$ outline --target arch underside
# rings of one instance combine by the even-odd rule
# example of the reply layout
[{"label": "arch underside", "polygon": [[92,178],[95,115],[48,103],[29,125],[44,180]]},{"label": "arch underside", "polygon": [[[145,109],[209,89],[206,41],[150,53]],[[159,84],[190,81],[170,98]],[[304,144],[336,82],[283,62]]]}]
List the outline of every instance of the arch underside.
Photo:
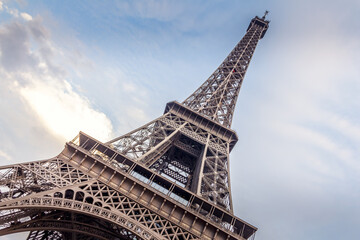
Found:
[{"label": "arch underside", "polygon": [[[2,216],[0,219],[0,236],[14,233],[30,231],[29,235],[27,239],[32,240],[63,239],[61,240],[71,239],[82,240],[80,239],[95,240],[105,240],[109,239],[116,240],[142,239],[130,231],[130,230],[105,220],[82,214],[70,211],[55,210],[13,209],[0,211]],[[8,222],[10,218],[12,221]]]}]

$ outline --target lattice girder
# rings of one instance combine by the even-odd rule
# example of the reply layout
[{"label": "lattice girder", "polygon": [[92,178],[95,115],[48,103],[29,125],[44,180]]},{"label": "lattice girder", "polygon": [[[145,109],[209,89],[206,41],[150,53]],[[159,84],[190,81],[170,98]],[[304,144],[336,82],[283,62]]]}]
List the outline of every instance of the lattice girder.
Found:
[{"label": "lattice girder", "polygon": [[[30,232],[28,237],[27,240],[65,240],[63,234],[59,232],[55,231],[47,230],[36,230]],[[24,231],[26,231],[25,229]]]},{"label": "lattice girder", "polygon": [[170,126],[164,123],[158,119],[153,121],[125,135],[115,139],[111,140],[108,144],[123,154],[133,159],[137,159],[141,157],[165,139],[169,138],[170,135],[173,136],[174,129]]},{"label": "lattice girder", "polygon": [[89,180],[89,178],[77,169],[65,163],[57,157],[48,160],[32,162],[1,167],[0,170],[0,183],[2,187],[0,195],[1,201],[16,198],[33,193],[39,192],[58,187],[60,187]]}]

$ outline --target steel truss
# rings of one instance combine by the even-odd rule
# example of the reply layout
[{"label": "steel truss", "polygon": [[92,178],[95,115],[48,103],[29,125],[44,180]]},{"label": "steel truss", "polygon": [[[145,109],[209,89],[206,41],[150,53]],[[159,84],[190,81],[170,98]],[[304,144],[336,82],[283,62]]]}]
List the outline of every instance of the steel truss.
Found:
[{"label": "steel truss", "polygon": [[203,239],[250,239],[258,229],[233,215],[229,170],[229,155],[238,139],[236,133],[230,128],[236,101],[244,76],[258,41],[264,36],[269,22],[262,18],[257,17],[252,20],[245,36],[208,80],[188,98],[183,103],[173,102],[167,103],[164,115],[145,125],[129,133],[105,143],[99,141],[81,132],[73,141],[67,143],[64,150],[56,157],[48,160],[31,162],[0,167],[0,236],[23,231],[30,231],[28,239],[34,240],[49,239],[170,239],[178,240]]}]

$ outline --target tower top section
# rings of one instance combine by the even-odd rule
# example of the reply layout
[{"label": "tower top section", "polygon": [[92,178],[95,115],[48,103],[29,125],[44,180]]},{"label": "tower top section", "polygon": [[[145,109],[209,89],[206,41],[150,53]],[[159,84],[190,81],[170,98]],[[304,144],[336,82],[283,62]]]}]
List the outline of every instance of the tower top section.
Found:
[{"label": "tower top section", "polygon": [[259,40],[264,37],[269,25],[269,21],[264,19],[269,12],[267,10],[262,18],[257,16],[252,19],[245,35],[222,63],[208,79],[192,94],[182,103],[184,105],[201,115],[213,121],[218,123],[227,128],[231,127],[232,120],[237,99],[244,77],[256,47]]},{"label": "tower top section", "polygon": [[248,31],[251,27],[255,26],[259,27],[264,28],[264,29],[260,37],[261,40],[264,36],[268,28],[270,21],[266,20],[265,19],[267,15],[270,12],[266,11],[263,17],[261,18],[257,16],[251,20],[251,21],[247,30]]}]

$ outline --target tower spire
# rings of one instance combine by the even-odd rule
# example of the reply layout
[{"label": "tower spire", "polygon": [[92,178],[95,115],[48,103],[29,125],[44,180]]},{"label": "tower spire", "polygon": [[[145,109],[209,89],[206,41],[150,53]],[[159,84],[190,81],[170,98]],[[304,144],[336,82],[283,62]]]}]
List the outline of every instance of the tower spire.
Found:
[{"label": "tower spire", "polygon": [[193,110],[210,119],[219,123],[228,128],[230,128],[237,99],[244,77],[258,42],[264,35],[268,28],[269,21],[265,21],[265,17],[268,12],[267,10],[263,18],[255,17],[251,22],[244,37],[240,41],[230,53],[227,57],[214,72],[200,87],[183,102],[183,105],[190,107]]}]

